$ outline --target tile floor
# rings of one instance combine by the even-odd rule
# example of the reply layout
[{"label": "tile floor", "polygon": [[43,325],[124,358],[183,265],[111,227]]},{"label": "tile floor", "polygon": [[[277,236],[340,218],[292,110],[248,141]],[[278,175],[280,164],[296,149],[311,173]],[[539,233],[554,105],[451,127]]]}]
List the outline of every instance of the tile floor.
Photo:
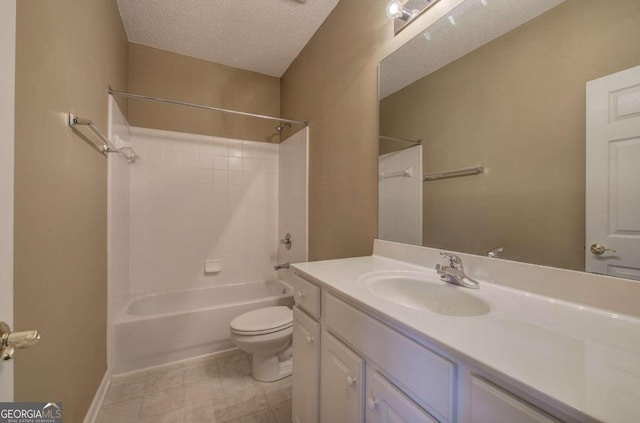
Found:
[{"label": "tile floor", "polygon": [[114,378],[111,383],[99,414],[98,423],[127,423],[131,422],[156,423],[223,423],[230,422],[291,423],[291,377],[275,382],[267,383],[258,382],[251,378],[251,363],[249,354],[236,350],[224,354],[169,365],[143,372]]}]

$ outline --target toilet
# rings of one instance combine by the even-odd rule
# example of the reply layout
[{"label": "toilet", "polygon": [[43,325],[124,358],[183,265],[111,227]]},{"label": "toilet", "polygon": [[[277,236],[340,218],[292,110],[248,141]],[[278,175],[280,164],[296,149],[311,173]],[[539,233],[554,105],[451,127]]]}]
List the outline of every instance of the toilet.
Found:
[{"label": "toilet", "polygon": [[252,362],[252,377],[258,381],[269,382],[279,380],[292,374],[292,333],[293,317],[292,310],[285,306],[273,306],[250,311],[234,318],[230,324],[231,339],[238,348],[253,355]]}]

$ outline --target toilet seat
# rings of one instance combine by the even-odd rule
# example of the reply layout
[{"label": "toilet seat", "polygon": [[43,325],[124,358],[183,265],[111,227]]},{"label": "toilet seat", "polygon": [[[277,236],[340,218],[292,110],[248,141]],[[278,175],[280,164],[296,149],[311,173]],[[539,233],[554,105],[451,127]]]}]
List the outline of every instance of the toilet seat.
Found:
[{"label": "toilet seat", "polygon": [[231,321],[230,326],[232,332],[239,335],[252,336],[268,334],[284,330],[291,327],[293,322],[293,317],[292,310],[285,306],[277,306],[273,307],[268,307],[251,311],[238,316]]},{"label": "toilet seat", "polygon": [[285,325],[284,326],[275,328],[267,329],[260,331],[243,331],[237,330],[232,328],[231,330],[235,335],[251,336],[264,335],[273,333],[285,330],[292,327],[292,322],[291,324]]}]

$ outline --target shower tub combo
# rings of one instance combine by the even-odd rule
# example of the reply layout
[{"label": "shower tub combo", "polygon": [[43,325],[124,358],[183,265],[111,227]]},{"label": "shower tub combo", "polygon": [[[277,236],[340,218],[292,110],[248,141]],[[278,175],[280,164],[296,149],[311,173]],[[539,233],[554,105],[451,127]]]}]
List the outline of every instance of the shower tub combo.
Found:
[{"label": "shower tub combo", "polygon": [[234,317],[251,310],[266,307],[282,305],[292,307],[293,303],[292,288],[282,280],[247,283],[233,285],[191,289],[154,294],[133,298],[124,308],[122,315],[117,319],[113,329],[113,338],[114,348],[112,369],[114,375],[221,351],[235,347],[230,338],[229,324]]}]

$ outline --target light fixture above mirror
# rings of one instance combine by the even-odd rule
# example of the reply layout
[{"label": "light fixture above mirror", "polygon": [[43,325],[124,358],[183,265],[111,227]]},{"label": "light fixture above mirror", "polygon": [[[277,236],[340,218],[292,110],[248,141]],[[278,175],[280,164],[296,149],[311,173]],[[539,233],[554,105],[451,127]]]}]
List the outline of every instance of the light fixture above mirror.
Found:
[{"label": "light fixture above mirror", "polygon": [[418,12],[417,10],[410,11],[404,7],[400,0],[392,0],[388,2],[386,9],[386,15],[391,19],[399,19],[405,22],[407,22],[413,18]]},{"label": "light fixture above mirror", "polygon": [[393,19],[394,23],[394,34],[398,34],[404,28],[432,6],[440,0],[391,0],[387,3],[386,10],[386,14],[389,19]]}]

